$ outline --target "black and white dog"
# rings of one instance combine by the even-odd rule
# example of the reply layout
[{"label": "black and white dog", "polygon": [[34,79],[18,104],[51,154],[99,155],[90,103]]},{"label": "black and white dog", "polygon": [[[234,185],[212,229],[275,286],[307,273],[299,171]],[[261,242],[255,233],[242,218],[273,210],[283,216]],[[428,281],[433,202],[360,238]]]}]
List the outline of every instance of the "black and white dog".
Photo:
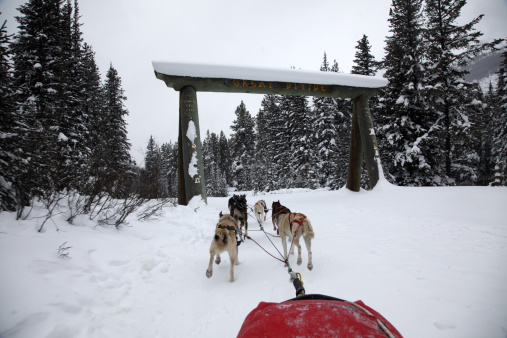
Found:
[{"label": "black and white dog", "polygon": [[245,195],[233,195],[228,202],[228,208],[231,215],[239,221],[240,227],[240,231],[243,232],[243,226],[245,229],[244,236],[247,236],[248,224],[247,220],[248,216],[247,209],[247,201]]}]

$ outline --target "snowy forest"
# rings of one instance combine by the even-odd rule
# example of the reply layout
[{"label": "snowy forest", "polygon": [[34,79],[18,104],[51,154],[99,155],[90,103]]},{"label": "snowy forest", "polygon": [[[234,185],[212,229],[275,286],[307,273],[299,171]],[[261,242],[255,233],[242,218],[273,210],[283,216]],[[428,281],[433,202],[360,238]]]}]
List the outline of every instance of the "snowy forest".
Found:
[{"label": "snowy forest", "polygon": [[[103,83],[94,58],[93,47],[83,42],[78,2],[55,0],[39,1],[31,0],[19,8],[18,33],[9,35],[4,21],[0,31],[0,189],[1,209],[22,212],[35,198],[46,201],[48,210],[62,194],[72,194],[80,199],[83,212],[90,212],[103,206],[105,200],[134,198],[147,199],[175,197],[177,192],[177,143],[157,144],[155,134],[148,140],[143,168],[131,159],[125,117],[128,113],[124,103],[126,99],[120,76],[111,63]],[[456,23],[466,0],[392,0],[389,18],[390,34],[386,39],[385,56],[380,60],[371,54],[371,46],[365,34],[357,43],[352,73],[370,76],[383,74],[389,85],[369,100],[384,173],[391,183],[402,186],[507,185],[507,50],[500,39],[489,42],[479,41],[482,34],[473,27],[483,18],[482,14],[464,26]],[[239,103],[229,137],[223,132],[201,134],[207,196],[227,196],[228,189],[266,191],[288,188],[320,188],[339,189],[345,185],[349,152],[352,107],[350,100],[316,97],[265,95],[258,113],[253,117],[243,102]],[[501,49],[502,59],[496,83],[491,83],[487,91],[483,91],[477,82],[467,83],[465,65],[474,58]],[[330,62],[325,52],[319,66],[323,72],[341,72],[337,61]],[[365,176],[363,188],[369,187]]]},{"label": "snowy forest", "polygon": [[[468,24],[459,27],[457,20],[466,1],[429,1],[393,1],[389,21],[392,35],[386,38],[386,56],[379,62],[370,52],[371,48],[366,34],[357,43],[352,74],[372,76],[381,71],[389,81],[389,85],[369,101],[378,140],[384,173],[391,183],[402,186],[506,185],[507,163],[506,133],[507,119],[507,95],[506,91],[507,51],[504,46],[497,84],[492,82],[485,93],[477,82],[468,83],[465,79],[467,72],[464,66],[479,56],[498,50],[502,39],[486,43],[480,43],[481,33],[473,28],[484,16],[479,16]],[[208,196],[227,196],[228,186],[241,190],[268,191],[289,188],[322,188],[338,189],[345,186],[348,162],[352,105],[350,100],[318,97],[264,95],[258,115],[252,116],[243,102],[237,107],[230,137],[207,132],[203,139],[203,158]],[[160,148],[151,137],[146,154],[145,169],[149,176],[159,181],[160,195],[168,191],[175,181],[176,144],[163,144]],[[336,59],[331,65],[325,52],[319,71],[341,72]],[[362,184],[367,190],[368,182],[365,171]]]}]

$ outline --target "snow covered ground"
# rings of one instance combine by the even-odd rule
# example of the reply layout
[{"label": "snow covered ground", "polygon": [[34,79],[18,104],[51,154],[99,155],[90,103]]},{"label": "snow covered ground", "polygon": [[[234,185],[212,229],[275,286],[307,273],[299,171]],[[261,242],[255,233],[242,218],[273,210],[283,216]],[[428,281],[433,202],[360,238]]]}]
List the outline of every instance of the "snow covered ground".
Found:
[{"label": "snow covered ground", "polygon": [[[63,215],[55,217],[54,223],[48,222],[43,233],[36,232],[40,219],[16,221],[13,213],[0,212],[0,337],[43,337],[52,338],[87,337],[235,337],[245,317],[261,301],[280,302],[294,297],[295,293],[283,264],[269,256],[250,240],[239,246],[240,265],[235,267],[236,282],[229,283],[229,258],[223,254],[221,265],[215,265],[213,278],[206,278],[205,272],[209,259],[208,249],[220,211],[227,212],[227,198],[208,198],[208,206],[194,199],[189,207],[167,207],[158,219],[141,222],[133,215],[121,230],[97,226],[84,217],[76,219],[73,225],[66,223]],[[289,190],[257,196],[246,195],[251,206],[259,199],[265,199],[269,207],[275,199],[295,211],[305,213],[312,222],[316,236],[312,243],[314,270],[307,271],[307,250],[303,244],[303,265],[293,267],[301,274],[307,293],[320,293],[352,301],[360,299],[383,315],[406,337],[507,337],[507,188],[475,187],[412,188],[392,186],[383,181],[372,192]],[[272,253],[277,254],[263,233],[251,231],[250,236]],[[70,258],[61,257],[57,250],[64,242],[71,248],[65,251]],[[265,231],[273,233],[270,218],[264,224]],[[260,229],[258,224],[250,217],[250,230]],[[275,244],[281,249],[280,239],[274,238]]]}]

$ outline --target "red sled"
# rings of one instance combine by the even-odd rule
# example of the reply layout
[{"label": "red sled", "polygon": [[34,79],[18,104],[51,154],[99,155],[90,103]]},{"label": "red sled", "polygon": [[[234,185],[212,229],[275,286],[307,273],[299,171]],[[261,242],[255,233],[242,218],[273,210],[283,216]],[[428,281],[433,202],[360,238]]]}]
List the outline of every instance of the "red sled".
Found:
[{"label": "red sled", "polygon": [[312,294],[299,297],[280,303],[274,303],[260,302],[256,309],[252,310],[246,318],[239,332],[238,337],[340,337],[402,338],[402,336],[390,322],[377,312],[366,305],[361,301],[351,302],[323,295]]}]

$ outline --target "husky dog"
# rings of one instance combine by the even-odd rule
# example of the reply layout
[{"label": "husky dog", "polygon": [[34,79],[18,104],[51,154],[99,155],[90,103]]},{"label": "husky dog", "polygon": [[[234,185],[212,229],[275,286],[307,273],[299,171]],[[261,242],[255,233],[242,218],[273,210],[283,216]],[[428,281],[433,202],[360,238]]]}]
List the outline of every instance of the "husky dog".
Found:
[{"label": "husky dog", "polygon": [[284,252],[284,257],[287,263],[288,263],[286,236],[292,239],[292,243],[290,253],[293,254],[293,245],[297,246],[298,250],[298,254],[297,265],[301,265],[302,261],[301,254],[301,246],[299,242],[300,237],[303,236],[308,253],[308,260],[307,269],[312,270],[313,268],[311,246],[311,241],[314,237],[314,232],[310,221],[304,214],[298,213],[286,213],[280,215],[277,220],[277,225],[279,229],[279,234],[281,239]]},{"label": "husky dog", "polygon": [[248,236],[247,229],[248,231],[248,224],[247,219],[248,215],[247,210],[247,201],[245,195],[233,195],[228,202],[228,207],[231,215],[239,221],[239,228],[242,233],[243,231],[243,226],[245,229],[243,236]]},{"label": "husky dog", "polygon": [[274,227],[274,231],[277,231],[276,225],[278,221],[279,218],[285,214],[292,212],[286,207],[280,204],[280,200],[272,203],[272,222]]},{"label": "husky dog", "polygon": [[209,279],[213,273],[213,261],[216,254],[215,264],[220,264],[221,260],[220,254],[225,251],[228,252],[231,264],[230,271],[230,282],[234,282],[234,265],[239,265],[238,256],[238,241],[236,237],[237,231],[238,229],[237,220],[228,214],[224,215],[220,214],[220,218],[215,230],[215,234],[212,240],[210,248],[210,259],[206,275]]},{"label": "husky dog", "polygon": [[260,225],[264,220],[266,220],[268,210],[266,206],[266,204],[264,200],[259,200],[261,201],[256,202],[254,206],[254,210],[255,216]]}]

